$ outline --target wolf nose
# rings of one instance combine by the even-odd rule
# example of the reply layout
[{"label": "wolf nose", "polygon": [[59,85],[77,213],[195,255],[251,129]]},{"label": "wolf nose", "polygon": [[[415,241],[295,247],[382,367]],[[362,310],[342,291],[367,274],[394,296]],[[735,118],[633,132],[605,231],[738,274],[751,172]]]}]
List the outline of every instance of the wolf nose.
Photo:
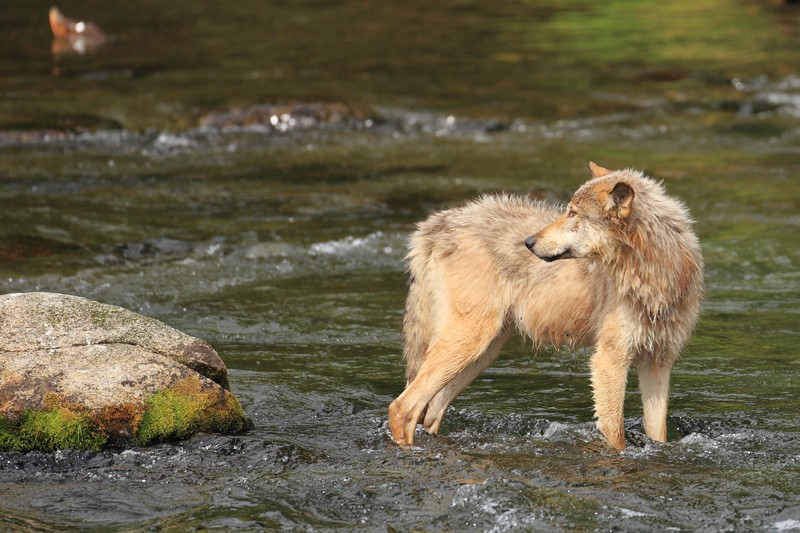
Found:
[{"label": "wolf nose", "polygon": [[533,252],[533,248],[536,242],[536,240],[535,236],[528,236],[524,241],[525,246],[532,252]]}]

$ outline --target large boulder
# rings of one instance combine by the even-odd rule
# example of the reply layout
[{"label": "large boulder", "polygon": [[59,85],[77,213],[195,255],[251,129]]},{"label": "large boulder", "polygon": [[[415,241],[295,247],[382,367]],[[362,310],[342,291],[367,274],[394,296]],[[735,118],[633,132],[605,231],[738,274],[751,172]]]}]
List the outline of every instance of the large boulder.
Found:
[{"label": "large boulder", "polygon": [[208,343],[180,332],[158,321],[122,308],[68,295],[48,293],[23,293],[0,296],[0,450],[19,450],[141,445],[184,438],[196,432],[236,432],[244,430],[249,423],[238,401],[229,390],[226,366]]}]

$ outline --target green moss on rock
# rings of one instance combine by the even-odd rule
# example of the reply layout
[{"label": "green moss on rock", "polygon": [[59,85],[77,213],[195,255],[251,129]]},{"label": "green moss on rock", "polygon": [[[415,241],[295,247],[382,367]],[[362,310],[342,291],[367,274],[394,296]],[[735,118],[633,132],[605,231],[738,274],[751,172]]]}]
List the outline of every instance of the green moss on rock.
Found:
[{"label": "green moss on rock", "polygon": [[85,414],[60,405],[47,410],[39,411],[30,410],[25,412],[19,417],[13,420],[0,416],[0,451],[12,451],[25,452],[33,450],[46,451],[53,451],[59,449],[98,449],[105,445],[107,439],[99,433],[89,417]]},{"label": "green moss on rock", "polygon": [[20,416],[11,417],[0,415],[0,451],[28,452],[34,450],[49,452],[59,449],[97,449],[107,446],[145,445],[188,438],[195,433],[204,432],[236,433],[248,428],[250,423],[234,395],[209,380],[196,376],[191,376],[152,396],[143,405],[121,404],[96,412],[74,405],[55,395],[47,397],[42,410],[25,410]]},{"label": "green moss on rock", "polygon": [[215,432],[234,433],[246,429],[249,423],[240,404],[234,396],[226,390],[204,384],[196,376],[184,380],[154,395],[145,402],[145,410],[139,423],[136,439],[138,444],[143,445],[159,442],[183,439],[200,432]]}]

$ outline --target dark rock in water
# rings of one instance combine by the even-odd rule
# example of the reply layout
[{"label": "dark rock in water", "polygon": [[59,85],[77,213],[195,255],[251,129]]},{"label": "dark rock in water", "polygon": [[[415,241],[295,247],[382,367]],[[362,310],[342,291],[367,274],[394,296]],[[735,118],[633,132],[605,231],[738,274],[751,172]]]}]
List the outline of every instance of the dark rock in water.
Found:
[{"label": "dark rock in water", "polygon": [[5,264],[12,264],[36,258],[46,257],[63,253],[74,252],[81,247],[51,239],[28,235],[8,235],[0,238],[0,265]]},{"label": "dark rock in water", "polygon": [[198,432],[239,432],[249,424],[240,405],[228,388],[226,367],[213,348],[206,342],[178,331],[158,321],[121,308],[73,296],[49,293],[25,293],[0,296],[0,450],[48,450],[60,448],[96,448],[106,444],[118,446],[139,445],[184,438]]},{"label": "dark rock in water", "polygon": [[259,127],[283,132],[295,129],[305,129],[352,121],[360,121],[365,120],[364,114],[343,104],[337,103],[297,103],[288,105],[274,104],[254,105],[227,112],[208,114],[201,122],[201,126],[214,129]]}]

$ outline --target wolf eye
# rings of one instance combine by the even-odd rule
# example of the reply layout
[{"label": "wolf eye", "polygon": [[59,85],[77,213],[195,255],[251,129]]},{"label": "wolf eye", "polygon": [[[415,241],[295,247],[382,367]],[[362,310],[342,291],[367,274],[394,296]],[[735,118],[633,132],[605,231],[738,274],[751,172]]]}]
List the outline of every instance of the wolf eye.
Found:
[{"label": "wolf eye", "polygon": [[576,212],[571,208],[569,208],[567,214],[567,218],[573,218],[576,214]]}]

